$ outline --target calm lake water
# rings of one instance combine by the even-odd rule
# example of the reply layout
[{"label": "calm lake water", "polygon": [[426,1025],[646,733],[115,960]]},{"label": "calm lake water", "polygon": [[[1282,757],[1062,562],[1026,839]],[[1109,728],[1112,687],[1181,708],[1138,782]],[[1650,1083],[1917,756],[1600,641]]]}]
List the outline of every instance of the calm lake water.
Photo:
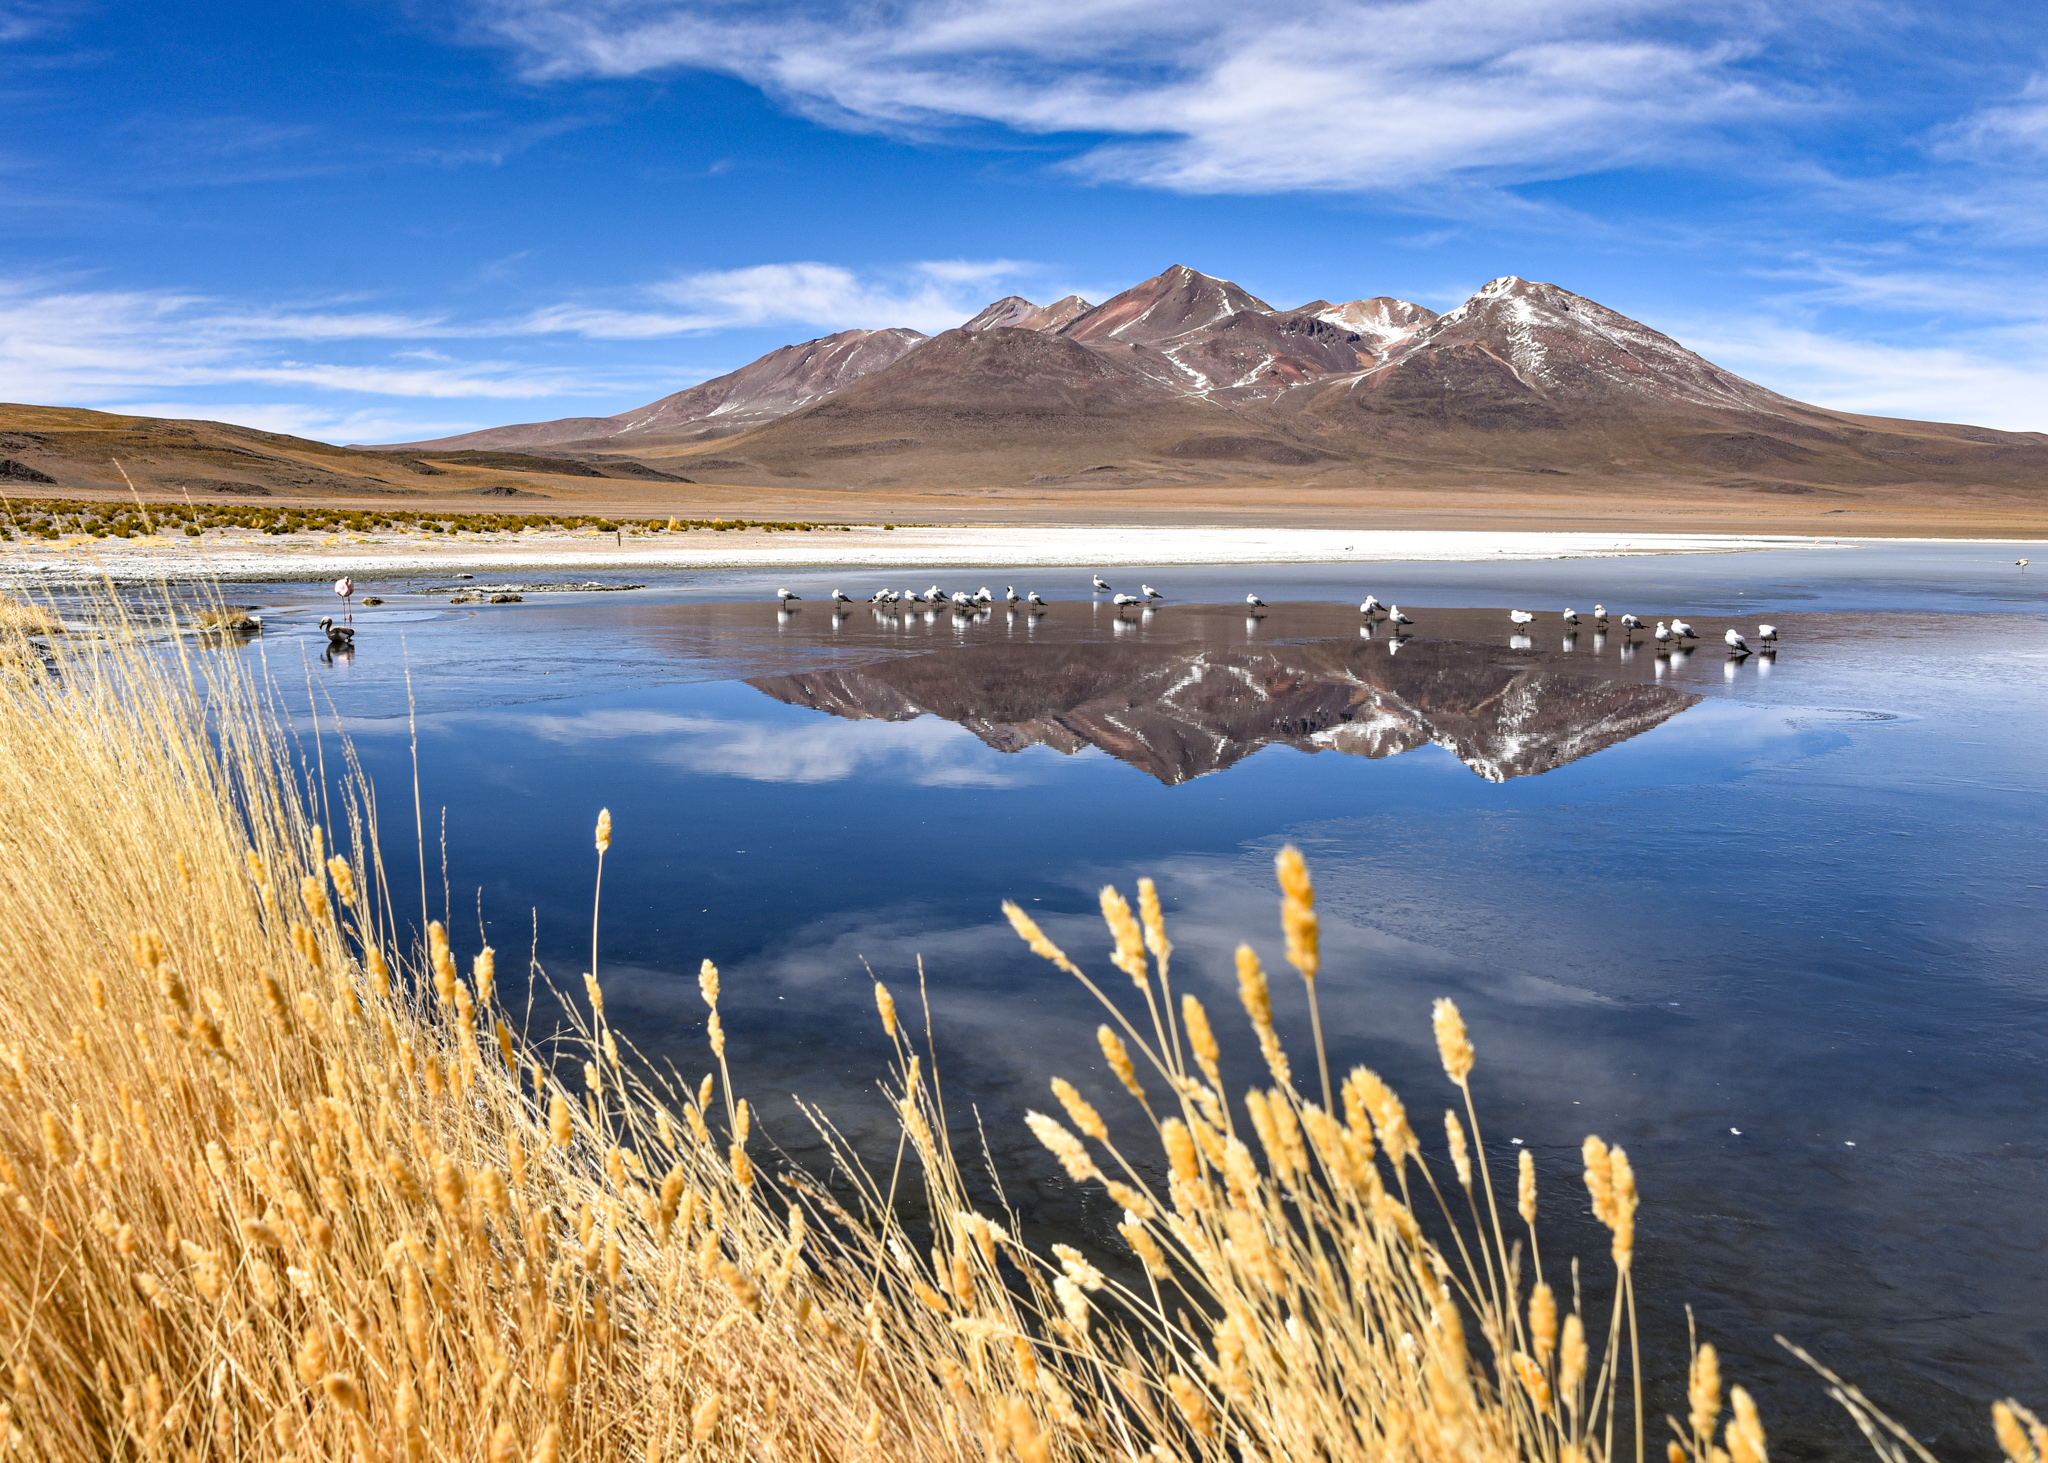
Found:
[{"label": "calm lake water", "polygon": [[[1589,1130],[1630,1148],[1644,1193],[1638,1275],[1653,1369],[1675,1376],[1689,1305],[1732,1377],[1757,1391],[1782,1456],[1852,1456],[1864,1446],[1771,1336],[1792,1337],[1854,1379],[1949,1458],[1990,1457],[1987,1403],[1997,1395],[2048,1403],[2048,1001],[2042,961],[2048,832],[2048,578],[2013,569],[2025,546],[1874,546],[1675,559],[1109,570],[1119,589],[1148,580],[1172,595],[1153,615],[1120,614],[1086,594],[1089,573],[944,572],[944,588],[1035,587],[1055,602],[1045,615],[831,614],[829,575],[792,578],[802,606],[780,614],[762,578],[672,575],[624,593],[529,594],[522,604],[449,606],[454,580],[373,584],[352,658],[322,658],[323,590],[275,584],[230,592],[267,614],[258,653],[287,688],[311,680],[328,730],[339,716],[377,784],[394,886],[415,885],[405,671],[415,699],[434,915],[539,962],[568,985],[588,962],[594,816],[613,810],[600,949],[612,1018],[649,1055],[706,1070],[697,961],[721,965],[735,1072],[795,1158],[817,1155],[789,1094],[823,1105],[857,1139],[883,1130],[873,1085],[885,1063],[867,964],[909,1005],[923,957],[941,1070],[956,1105],[977,1104],[1013,1201],[1034,1225],[1115,1243],[1106,1210],[1072,1193],[1020,1124],[1060,1072],[1122,1119],[1136,1118],[1101,1068],[1086,995],[1019,947],[996,907],[1014,897],[1084,964],[1108,972],[1096,889],[1156,877],[1173,919],[1177,979],[1236,1027],[1231,949],[1246,938],[1280,966],[1271,854],[1290,840],[1309,854],[1325,925],[1325,1020],[1336,1064],[1370,1063],[1398,1085],[1424,1132],[1450,1095],[1428,1031],[1431,998],[1455,996],[1479,1046],[1482,1114],[1499,1165],[1523,1143],[1539,1157],[1551,1244],[1606,1264],[1578,1177],[1577,1144]],[[1690,657],[1623,645],[1618,614],[1687,615],[1704,636]],[[1370,589],[1415,617],[1406,643],[1361,635],[1356,603]],[[1730,661],[1721,632],[1777,623],[1781,652]],[[842,577],[851,593],[930,584],[930,572]],[[1616,615],[1611,634],[1566,636],[1560,608]],[[1298,996],[1288,995],[1298,1069],[1309,1052]],[[1510,639],[1509,606],[1541,612],[1526,639]],[[1244,1040],[1232,1051],[1240,1085],[1260,1074]]]}]

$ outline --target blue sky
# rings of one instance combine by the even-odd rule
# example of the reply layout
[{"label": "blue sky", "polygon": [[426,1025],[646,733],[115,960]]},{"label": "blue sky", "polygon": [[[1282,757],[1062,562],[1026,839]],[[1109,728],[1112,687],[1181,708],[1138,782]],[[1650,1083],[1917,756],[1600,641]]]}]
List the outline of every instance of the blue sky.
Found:
[{"label": "blue sky", "polygon": [[1660,327],[1716,360],[1788,394],[1848,409],[2048,431],[2048,8],[2025,3],[1667,3],[1663,0],[1061,0],[467,0],[324,0],[195,6],[0,0],[0,399],[224,419],[338,441],[400,440],[513,421],[620,411],[739,365],[776,345],[851,326],[947,327],[999,294],[1104,296],[1176,262],[1234,279],[1278,305],[1391,293],[1443,310],[1500,273],[1551,280]]}]

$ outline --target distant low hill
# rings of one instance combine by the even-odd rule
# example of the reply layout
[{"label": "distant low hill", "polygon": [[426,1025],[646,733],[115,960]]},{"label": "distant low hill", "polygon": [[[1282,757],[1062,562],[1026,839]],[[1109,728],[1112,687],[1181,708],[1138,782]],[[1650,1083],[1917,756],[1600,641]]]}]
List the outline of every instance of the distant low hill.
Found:
[{"label": "distant low hill", "polygon": [[202,500],[371,500],[546,496],[529,486],[536,479],[598,479],[629,483],[688,483],[689,477],[615,453],[535,454],[504,450],[369,451],[210,421],[150,418],[67,408],[0,403],[0,493],[20,497],[59,496],[68,491],[141,491],[150,497],[186,497]]},{"label": "distant low hill", "polygon": [[505,447],[585,452],[632,448],[666,470],[708,482],[793,482],[882,490],[1311,480],[1322,485],[1425,485],[1541,477],[1552,494],[1619,479],[1732,493],[1845,498],[1934,492],[2047,505],[2048,434],[1855,416],[1791,400],[1716,366],[1658,331],[1555,285],[1502,276],[1444,315],[1388,296],[1278,309],[1230,282],[1178,265],[1096,306],[1074,296],[1043,307],[1015,295],[993,303],[962,326],[928,339],[913,330],[850,331],[781,349],[729,375],[615,417],[517,425],[384,449],[411,453]]}]

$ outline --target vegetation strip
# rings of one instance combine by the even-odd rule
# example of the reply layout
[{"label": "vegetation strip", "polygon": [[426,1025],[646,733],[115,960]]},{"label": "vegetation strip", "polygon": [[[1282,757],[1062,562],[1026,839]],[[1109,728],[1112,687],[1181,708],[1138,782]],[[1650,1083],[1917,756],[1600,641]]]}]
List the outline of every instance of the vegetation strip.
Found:
[{"label": "vegetation strip", "polygon": [[178,502],[126,503],[115,501],[11,498],[0,521],[0,541],[58,540],[66,536],[142,538],[167,530],[198,538],[208,529],[237,529],[274,535],[347,532],[392,532],[501,534],[545,530],[653,533],[700,531],[820,532],[849,531],[853,525],[729,518],[703,519],[668,516],[639,518],[551,513],[469,513],[386,507],[281,506]]}]

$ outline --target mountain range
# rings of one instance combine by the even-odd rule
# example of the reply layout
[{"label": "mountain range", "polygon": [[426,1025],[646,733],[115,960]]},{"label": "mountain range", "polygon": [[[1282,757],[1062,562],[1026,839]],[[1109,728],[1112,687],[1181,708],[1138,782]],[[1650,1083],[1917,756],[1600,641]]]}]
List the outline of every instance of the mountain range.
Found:
[{"label": "mountain range", "polygon": [[1010,295],[936,336],[905,328],[849,330],[780,348],[734,371],[617,415],[509,425],[423,442],[348,448],[223,424],[28,406],[0,406],[0,493],[151,490],[205,496],[549,497],[628,514],[673,511],[684,502],[778,517],[944,517],[966,512],[1102,519],[1101,496],[1117,492],[1120,513],[1215,520],[1279,511],[1352,520],[1369,505],[1426,525],[1535,514],[1554,526],[1764,521],[1812,531],[1842,513],[1895,532],[2028,531],[2048,514],[2048,434],[1852,415],[1793,400],[1719,367],[1662,333],[1557,285],[1503,275],[1445,314],[1386,295],[1277,308],[1232,282],[1177,265],[1098,304],[1073,295],[1044,305]]},{"label": "mountain range", "polygon": [[1229,281],[1177,265],[1097,305],[1074,295],[1044,306],[1014,295],[994,302],[959,327],[928,338],[911,329],[851,330],[780,349],[734,372],[613,417],[521,424],[384,449],[417,452],[504,449],[659,456],[664,467],[702,482],[789,481],[824,487],[1128,485],[1254,478],[1369,485],[1523,473],[1572,478],[1650,477],[1767,493],[1847,496],[1917,486],[2038,492],[2048,434],[1854,416],[1795,401],[1720,368],[1664,334],[1557,285],[1501,276],[1445,314],[1387,296],[1277,308]]}]

